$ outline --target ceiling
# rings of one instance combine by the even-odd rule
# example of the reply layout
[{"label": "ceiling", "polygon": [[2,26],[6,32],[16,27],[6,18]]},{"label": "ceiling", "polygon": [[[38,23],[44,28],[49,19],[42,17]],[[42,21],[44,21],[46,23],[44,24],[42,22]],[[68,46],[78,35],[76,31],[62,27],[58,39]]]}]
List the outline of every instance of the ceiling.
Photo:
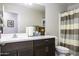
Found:
[{"label": "ceiling", "polygon": [[64,3],[62,4],[67,6],[67,7],[78,3]]},{"label": "ceiling", "polygon": [[[20,3],[20,5],[27,6],[27,7],[35,9],[41,11],[45,12],[45,3],[38,3],[40,4],[34,3],[30,4]],[[77,3],[59,3],[62,5],[66,5],[67,7],[73,5]],[[46,4],[47,4],[47,3],[46,2]]]},{"label": "ceiling", "polygon": [[[45,11],[45,3],[41,3],[39,4],[33,4],[31,7],[38,10],[43,11]],[[59,3],[62,5],[66,5],[67,7],[73,5],[77,3]]]},{"label": "ceiling", "polygon": [[21,3],[20,5],[21,5],[31,8],[36,10],[43,11],[44,13],[45,9],[45,6],[41,4],[34,3],[30,4]]}]

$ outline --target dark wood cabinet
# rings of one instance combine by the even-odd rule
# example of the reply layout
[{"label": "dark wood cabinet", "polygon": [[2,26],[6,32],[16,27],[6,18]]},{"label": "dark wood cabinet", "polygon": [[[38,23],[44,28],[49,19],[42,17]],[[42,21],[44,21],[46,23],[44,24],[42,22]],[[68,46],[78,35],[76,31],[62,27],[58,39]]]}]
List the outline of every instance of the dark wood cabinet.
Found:
[{"label": "dark wood cabinet", "polygon": [[[28,56],[33,55],[33,50],[32,51],[33,47],[33,42],[31,41],[23,41],[25,42],[20,42],[12,43],[8,43],[3,46],[1,46],[1,53],[3,53],[2,56],[8,55],[13,56],[22,56],[20,55],[24,56],[23,55],[25,56],[30,55]],[[32,52],[30,52],[31,50]]]},{"label": "dark wood cabinet", "polygon": [[33,47],[34,45],[34,55],[37,56],[35,55],[40,56],[55,56],[55,41],[53,37],[52,39],[37,40],[33,41],[34,43]]},{"label": "dark wood cabinet", "polygon": [[54,56],[55,54],[55,38],[50,38],[52,39],[49,38],[47,39],[41,39],[29,41],[20,42],[10,43],[6,43],[5,45],[1,45],[0,47],[0,51],[2,54],[0,55],[5,56]]}]

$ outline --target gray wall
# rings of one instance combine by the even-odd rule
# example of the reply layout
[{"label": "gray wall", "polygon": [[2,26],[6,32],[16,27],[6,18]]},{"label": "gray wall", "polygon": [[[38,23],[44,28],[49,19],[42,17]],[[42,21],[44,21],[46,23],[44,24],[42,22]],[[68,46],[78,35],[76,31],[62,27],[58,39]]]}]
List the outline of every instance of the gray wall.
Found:
[{"label": "gray wall", "polygon": [[76,4],[70,5],[66,8],[68,9],[66,10],[72,10],[78,8],[79,8],[79,3],[74,3]]},{"label": "gray wall", "polygon": [[[45,13],[46,20],[45,18],[46,22],[46,34],[48,34],[52,35],[57,36],[57,39],[59,35],[59,13],[67,9],[67,7],[65,5],[61,4],[51,3],[53,4],[49,3],[51,4],[45,4],[45,10],[46,8]],[[56,42],[58,42],[58,39],[57,40],[56,38]],[[56,43],[56,45],[57,45],[57,44]]]},{"label": "gray wall", "polygon": [[3,8],[2,7],[2,3],[0,3],[0,10],[1,12]]},{"label": "gray wall", "polygon": [[0,16],[2,16],[2,15],[3,7],[2,9],[3,5],[4,4],[0,3]]}]

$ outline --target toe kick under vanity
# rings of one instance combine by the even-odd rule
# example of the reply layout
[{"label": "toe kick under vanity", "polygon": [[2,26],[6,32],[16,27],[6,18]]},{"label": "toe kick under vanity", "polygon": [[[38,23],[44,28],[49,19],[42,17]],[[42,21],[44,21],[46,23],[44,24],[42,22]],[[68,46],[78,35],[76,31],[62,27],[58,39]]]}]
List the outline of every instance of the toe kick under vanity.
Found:
[{"label": "toe kick under vanity", "polygon": [[0,39],[0,55],[3,56],[55,56],[55,36],[34,36],[32,37],[20,38],[16,38],[6,39],[4,40],[5,39]]}]

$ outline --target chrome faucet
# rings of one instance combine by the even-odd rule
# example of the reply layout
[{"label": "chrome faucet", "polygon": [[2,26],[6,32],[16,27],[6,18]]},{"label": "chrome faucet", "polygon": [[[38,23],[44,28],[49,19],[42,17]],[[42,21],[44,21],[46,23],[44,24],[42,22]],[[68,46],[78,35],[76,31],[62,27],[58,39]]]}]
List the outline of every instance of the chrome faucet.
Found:
[{"label": "chrome faucet", "polygon": [[14,33],[13,38],[14,38],[18,37],[16,35],[16,33]]}]

